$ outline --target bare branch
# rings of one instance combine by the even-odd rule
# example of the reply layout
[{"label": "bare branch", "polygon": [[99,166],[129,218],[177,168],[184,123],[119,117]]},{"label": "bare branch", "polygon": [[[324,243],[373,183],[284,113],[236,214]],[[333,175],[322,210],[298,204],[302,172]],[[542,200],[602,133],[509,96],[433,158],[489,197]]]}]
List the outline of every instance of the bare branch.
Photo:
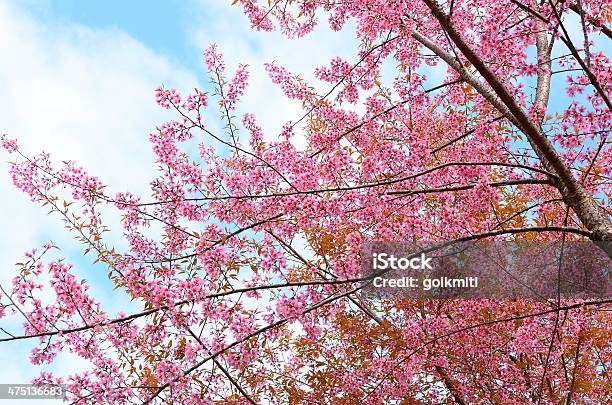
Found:
[{"label": "bare branch", "polygon": [[610,39],[612,39],[612,31],[605,23],[594,17],[587,15],[583,9],[578,2],[574,2],[568,7],[573,11],[578,14],[585,17],[586,21],[597,28],[601,30],[601,32],[605,35]]},{"label": "bare branch", "polygon": [[[475,188],[478,184],[467,184],[467,185],[432,188],[409,190],[398,190],[386,192],[385,194],[392,195],[404,195],[406,196],[422,194],[428,194],[446,192],[461,191]],[[531,184],[554,185],[552,181],[548,179],[520,179],[516,180],[511,180],[496,182],[491,182],[486,185],[492,187],[503,187],[510,186]]]}]

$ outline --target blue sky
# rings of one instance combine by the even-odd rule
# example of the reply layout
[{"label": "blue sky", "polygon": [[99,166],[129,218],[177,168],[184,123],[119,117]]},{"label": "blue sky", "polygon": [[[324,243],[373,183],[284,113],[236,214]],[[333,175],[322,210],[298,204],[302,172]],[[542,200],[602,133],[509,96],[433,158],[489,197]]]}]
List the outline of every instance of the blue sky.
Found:
[{"label": "blue sky", "polygon": [[121,30],[153,50],[185,65],[192,69],[200,69],[197,48],[188,40],[186,27],[193,23],[193,7],[202,7],[192,0],[182,1],[175,0],[159,1],[133,0],[129,1],[115,0],[96,1],[62,0],[56,1],[42,2],[38,1],[26,2],[25,7],[30,12],[38,19],[46,18],[67,24],[77,23],[92,28],[106,30]]}]

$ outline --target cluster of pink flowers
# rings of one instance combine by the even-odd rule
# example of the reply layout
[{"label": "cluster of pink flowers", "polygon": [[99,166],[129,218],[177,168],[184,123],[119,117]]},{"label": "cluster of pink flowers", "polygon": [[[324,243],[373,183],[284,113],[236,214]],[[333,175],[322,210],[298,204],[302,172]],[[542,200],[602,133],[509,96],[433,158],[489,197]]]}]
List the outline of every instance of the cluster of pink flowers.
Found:
[{"label": "cluster of pink flowers", "polygon": [[155,94],[155,98],[157,103],[161,106],[165,108],[171,108],[172,105],[179,105],[182,99],[180,95],[177,90],[172,88],[170,89],[165,89],[161,86],[156,89]]}]

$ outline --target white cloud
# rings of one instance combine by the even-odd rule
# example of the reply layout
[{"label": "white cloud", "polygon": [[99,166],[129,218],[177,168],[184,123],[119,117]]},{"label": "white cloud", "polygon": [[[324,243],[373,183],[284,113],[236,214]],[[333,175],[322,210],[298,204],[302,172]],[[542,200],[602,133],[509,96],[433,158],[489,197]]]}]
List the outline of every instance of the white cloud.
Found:
[{"label": "white cloud", "polygon": [[[112,186],[112,191],[130,190],[146,194],[154,166],[147,134],[171,115],[154,104],[153,91],[158,84],[165,83],[182,88],[196,84],[196,77],[181,67],[171,65],[164,57],[154,53],[138,42],[119,30],[95,30],[77,25],[40,24],[28,15],[1,2],[0,7],[0,51],[4,57],[0,68],[0,86],[3,96],[0,100],[0,130],[18,138],[21,145],[28,154],[46,150],[57,160],[74,160],[81,164],[92,174],[99,175],[103,182]],[[42,234],[64,235],[61,223],[54,218],[48,222],[43,210],[36,207],[11,185],[6,172],[9,165],[3,164],[1,190],[4,197],[0,204],[5,216],[3,221],[2,256],[9,254],[10,246],[20,245],[19,255]]]},{"label": "white cloud", "polygon": [[[2,59],[0,66],[0,132],[19,138],[20,144],[28,154],[44,150],[50,152],[56,160],[75,160],[112,187],[111,191],[129,190],[147,194],[149,180],[154,176],[153,154],[148,143],[148,134],[170,117],[168,113],[155,105],[153,93],[156,86],[163,83],[181,88],[189,88],[197,84],[195,76],[182,67],[173,65],[165,57],[155,53],[120,30],[91,29],[77,25],[61,25],[53,20],[41,22],[7,2],[0,2],[0,52]],[[76,253],[82,247],[67,234],[57,216],[48,217],[45,210],[28,201],[25,195],[13,187],[7,173],[9,156],[3,152],[0,170],[0,210],[2,214],[0,248],[0,281],[5,287],[14,274],[14,263],[20,259],[23,252],[51,237],[68,252]],[[0,361],[8,367],[0,367],[0,380],[4,383],[26,383],[39,372],[28,365],[27,344],[11,343],[0,349]],[[112,304],[112,310],[118,310],[125,300],[115,298],[94,281],[92,289],[96,298]],[[75,361],[68,356],[63,356],[55,367],[61,374],[77,372]],[[93,273],[92,267],[81,269],[80,274]],[[2,326],[8,326],[4,318]]]}]

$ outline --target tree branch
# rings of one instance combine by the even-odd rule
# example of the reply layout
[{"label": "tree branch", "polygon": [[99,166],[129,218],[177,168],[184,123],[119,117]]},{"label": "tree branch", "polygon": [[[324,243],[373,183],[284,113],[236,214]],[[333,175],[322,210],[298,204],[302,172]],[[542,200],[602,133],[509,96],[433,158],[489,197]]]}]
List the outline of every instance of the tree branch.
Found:
[{"label": "tree branch", "polygon": [[599,82],[599,80],[591,70],[586,62],[582,58],[575,47],[568,33],[554,4],[549,0],[554,14],[559,23],[564,35],[560,37],[568,48],[583,70],[589,80],[607,106],[610,111],[612,111],[612,103],[607,94]]},{"label": "tree branch", "polygon": [[[407,196],[414,195],[446,192],[461,191],[475,188],[478,184],[468,184],[466,185],[424,189],[406,190],[398,190],[386,192],[387,195],[403,195]],[[492,187],[500,187],[531,184],[538,184],[553,185],[552,181],[548,179],[520,179],[516,180],[511,180],[496,182],[491,182],[486,185]]]},{"label": "tree branch", "polygon": [[601,32],[605,35],[610,39],[612,39],[612,30],[603,22],[596,18],[586,14],[586,12],[579,6],[578,2],[570,4],[569,8],[573,11],[579,15],[584,15],[587,22],[588,22],[592,25],[601,30]]},{"label": "tree branch", "polygon": [[[481,94],[513,122],[513,123],[524,132],[533,149],[540,159],[544,167],[559,177],[558,187],[565,201],[574,211],[582,222],[589,230],[593,231],[592,236],[594,241],[607,241],[612,240],[612,223],[609,216],[596,204],[592,197],[573,176],[569,167],[565,164],[552,145],[540,129],[523,110],[501,81],[485,64],[482,60],[465,41],[435,0],[424,0],[442,27],[460,50],[485,80],[488,86],[484,86],[481,82],[462,68],[458,62],[431,41],[415,31],[413,35],[417,40],[437,54],[452,67]],[[612,251],[607,244],[601,244],[608,255],[612,258]]]}]

